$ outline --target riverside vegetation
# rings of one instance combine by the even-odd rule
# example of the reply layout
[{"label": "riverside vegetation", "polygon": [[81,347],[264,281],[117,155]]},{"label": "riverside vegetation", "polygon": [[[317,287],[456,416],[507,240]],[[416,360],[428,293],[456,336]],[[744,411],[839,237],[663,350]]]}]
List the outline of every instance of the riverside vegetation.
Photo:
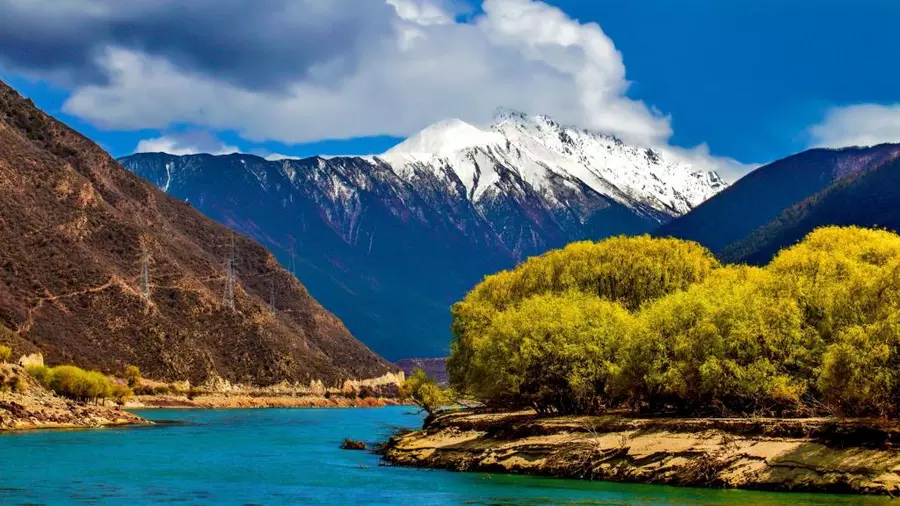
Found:
[{"label": "riverside vegetation", "polygon": [[12,355],[11,348],[0,344],[0,431],[51,428],[97,427],[149,423],[133,414],[106,405],[106,399],[114,399],[119,406],[132,394],[131,389],[99,372],[84,370],[74,366],[67,365],[52,367],[33,365],[26,367],[17,364],[9,363]]},{"label": "riverside vegetation", "polygon": [[[402,465],[684,485],[894,494],[900,490],[900,425],[895,421],[900,415],[900,236],[883,230],[829,227],[815,230],[801,242],[780,252],[765,268],[722,264],[703,246],[683,240],[618,237],[595,243],[583,241],[529,260],[515,269],[489,276],[452,308],[454,337],[448,368],[452,390],[442,390],[422,372],[412,375],[402,391],[430,413],[423,430],[395,436],[385,447],[385,459]],[[435,408],[455,397],[477,401],[484,408],[445,412]]]},{"label": "riverside vegetation", "polygon": [[539,413],[598,413],[610,408],[626,407],[636,411],[704,415],[715,414],[883,416],[896,417],[900,412],[900,236],[888,231],[829,227],[815,230],[800,243],[779,253],[765,268],[720,264],[708,250],[693,242],[645,237],[619,237],[595,243],[583,241],[529,260],[516,269],[489,276],[452,309],[454,338],[448,367],[453,388],[490,406],[508,408],[532,407]]}]

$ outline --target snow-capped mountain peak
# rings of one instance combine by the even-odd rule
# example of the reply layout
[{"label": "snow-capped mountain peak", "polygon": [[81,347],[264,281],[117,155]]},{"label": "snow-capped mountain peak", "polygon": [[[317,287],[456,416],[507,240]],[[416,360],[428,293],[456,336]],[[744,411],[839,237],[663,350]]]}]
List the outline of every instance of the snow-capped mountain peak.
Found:
[{"label": "snow-capped mountain peak", "polygon": [[561,198],[553,188],[565,180],[568,186],[582,184],[603,196],[659,221],[683,214],[724,188],[725,184],[714,171],[701,170],[667,157],[664,153],[645,147],[629,146],[615,136],[561,125],[548,116],[527,114],[502,108],[495,115],[494,124],[484,129],[456,119],[440,122],[423,130],[379,157],[383,161],[391,165],[398,175],[408,181],[424,170],[442,178],[459,179],[474,204],[486,195],[510,190],[496,186],[504,183],[500,173],[512,173],[551,202],[559,203]]},{"label": "snow-capped mountain peak", "polygon": [[403,157],[412,157],[418,159],[429,159],[435,156],[442,157],[450,156],[464,149],[501,143],[505,140],[502,135],[482,129],[458,119],[450,119],[435,124],[428,127],[386,152],[382,157],[388,159]]}]

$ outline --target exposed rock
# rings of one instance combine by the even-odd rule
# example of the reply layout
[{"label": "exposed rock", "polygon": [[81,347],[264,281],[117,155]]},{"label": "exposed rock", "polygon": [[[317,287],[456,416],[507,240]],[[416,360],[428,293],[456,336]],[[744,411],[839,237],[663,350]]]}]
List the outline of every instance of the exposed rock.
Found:
[{"label": "exposed rock", "polygon": [[33,354],[23,355],[18,361],[19,365],[24,367],[33,366],[37,366],[41,367],[45,365],[43,355],[40,353],[31,353]]},{"label": "exposed rock", "polygon": [[378,378],[362,379],[349,379],[344,381],[342,392],[358,392],[364,388],[376,388],[386,386],[401,385],[405,379],[405,373],[401,371],[399,372],[390,372]]},{"label": "exposed rock", "polygon": [[367,445],[363,442],[347,438],[343,440],[340,446],[340,449],[347,450],[367,450]]},{"label": "exposed rock", "polygon": [[879,421],[818,419],[794,420],[766,419],[637,419],[618,416],[538,418],[532,413],[482,414],[459,412],[435,416],[422,430],[395,437],[385,446],[385,460],[398,465],[456,470],[528,474],[572,478],[681,485],[754,489],[891,494],[900,491],[900,451],[893,449],[900,440],[900,426]]}]

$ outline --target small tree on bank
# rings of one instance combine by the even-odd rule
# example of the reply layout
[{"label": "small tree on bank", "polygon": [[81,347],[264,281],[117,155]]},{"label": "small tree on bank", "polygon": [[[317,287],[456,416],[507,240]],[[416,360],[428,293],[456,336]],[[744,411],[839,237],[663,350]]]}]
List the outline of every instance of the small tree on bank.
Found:
[{"label": "small tree on bank", "polygon": [[10,347],[4,345],[0,345],[0,363],[7,363],[11,359],[12,351]]},{"label": "small tree on bank", "polygon": [[440,387],[435,378],[426,374],[424,370],[420,369],[415,369],[409,378],[406,379],[400,388],[400,394],[402,399],[411,401],[425,411],[430,415],[434,414],[440,407],[448,405],[452,402],[451,397],[448,390]]},{"label": "small tree on bank", "polygon": [[124,370],[124,377],[129,387],[134,388],[141,382],[142,376],[140,369],[134,365],[127,365]]}]

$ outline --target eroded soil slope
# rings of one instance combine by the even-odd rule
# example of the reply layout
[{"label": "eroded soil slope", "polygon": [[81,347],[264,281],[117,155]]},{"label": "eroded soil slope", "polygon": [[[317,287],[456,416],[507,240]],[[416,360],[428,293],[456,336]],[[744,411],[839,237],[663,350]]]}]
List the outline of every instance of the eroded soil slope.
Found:
[{"label": "eroded soil slope", "polygon": [[[305,383],[316,379],[335,385],[349,378],[375,378],[395,369],[352,337],[342,323],[313,299],[302,285],[281,267],[265,248],[242,236],[235,237],[235,310],[222,303],[227,281],[225,263],[232,250],[232,232],[207,218],[187,204],[170,198],[149,183],[126,171],[97,145],[41,111],[6,85],[0,82],[0,343],[11,345],[16,355],[40,351],[50,364],[68,363],[118,374],[126,364],[137,364],[148,377],[199,383],[218,376],[234,383],[265,385],[283,381]],[[141,275],[146,262],[150,299],[143,297]]]}]

